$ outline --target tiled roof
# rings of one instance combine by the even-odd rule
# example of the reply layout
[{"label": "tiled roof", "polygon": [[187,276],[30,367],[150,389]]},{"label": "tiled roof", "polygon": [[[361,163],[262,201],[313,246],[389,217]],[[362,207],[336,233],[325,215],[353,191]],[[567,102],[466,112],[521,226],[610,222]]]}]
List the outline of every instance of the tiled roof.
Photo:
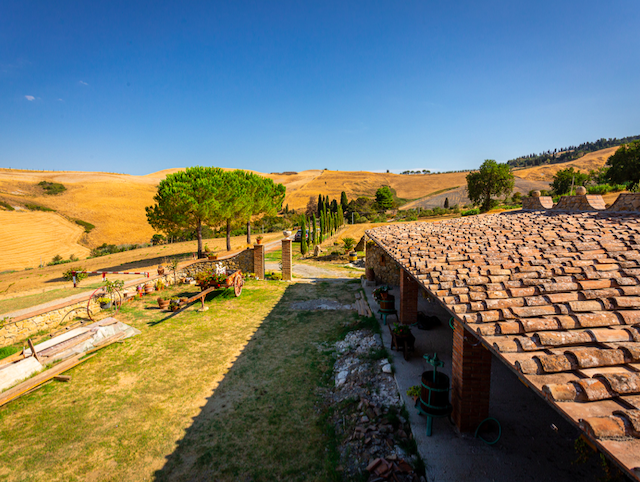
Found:
[{"label": "tiled roof", "polygon": [[607,212],[573,213],[518,212],[463,218],[435,223],[419,223],[384,226],[367,231],[367,235],[377,243],[470,330],[476,333],[486,346],[515,370],[524,381],[580,427],[631,474],[640,480],[640,214]]}]

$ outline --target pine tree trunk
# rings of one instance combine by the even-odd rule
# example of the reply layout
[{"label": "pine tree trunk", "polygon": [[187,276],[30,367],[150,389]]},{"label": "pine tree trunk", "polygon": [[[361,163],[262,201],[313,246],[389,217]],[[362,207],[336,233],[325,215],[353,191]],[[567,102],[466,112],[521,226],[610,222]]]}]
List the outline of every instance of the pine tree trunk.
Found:
[{"label": "pine tree trunk", "polygon": [[197,247],[197,255],[198,259],[203,258],[202,245],[202,225],[199,221],[197,228],[197,242],[198,240]]},{"label": "pine tree trunk", "polygon": [[226,239],[227,251],[231,251],[231,248],[230,235],[231,230],[230,225],[231,227],[230,219],[227,219],[226,226]]},{"label": "pine tree trunk", "polygon": [[251,230],[250,221],[248,221],[247,224],[247,244],[251,245]]}]

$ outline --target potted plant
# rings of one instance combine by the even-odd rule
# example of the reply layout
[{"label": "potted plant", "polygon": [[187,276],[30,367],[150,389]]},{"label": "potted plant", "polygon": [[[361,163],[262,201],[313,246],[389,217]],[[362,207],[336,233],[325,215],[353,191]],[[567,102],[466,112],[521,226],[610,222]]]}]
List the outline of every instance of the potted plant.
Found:
[{"label": "potted plant", "polygon": [[256,242],[257,244],[261,244],[263,239],[264,239],[263,236],[260,235],[256,237]]},{"label": "potted plant", "polygon": [[162,291],[164,288],[165,290],[165,285],[163,281],[164,280],[158,279],[155,283],[155,287],[156,291]]},{"label": "potted plant", "polygon": [[107,309],[111,308],[112,304],[112,300],[110,298],[106,297],[101,297],[97,299],[97,300],[100,305],[101,309]]},{"label": "potted plant", "polygon": [[414,349],[415,337],[411,332],[409,325],[394,323],[393,326],[389,324],[389,328],[392,339],[391,346],[393,350],[402,351],[406,361],[410,358],[410,354]]},{"label": "potted plant", "polygon": [[168,308],[170,303],[170,299],[168,298],[157,297],[157,301],[160,309],[166,309]]},{"label": "potted plant", "polygon": [[146,294],[151,294],[155,289],[152,283],[146,283],[144,286],[145,295]]},{"label": "potted plant", "polygon": [[406,392],[407,395],[413,399],[415,405],[417,406],[421,391],[421,389],[420,385],[414,385],[409,388]]},{"label": "potted plant", "polygon": [[211,260],[217,260],[218,256],[217,256],[216,252],[209,252],[207,255],[208,259]]},{"label": "potted plant", "polygon": [[164,275],[165,268],[164,267],[161,263],[157,268],[157,274],[160,275]]},{"label": "potted plant", "polygon": [[381,300],[385,300],[389,298],[389,293],[387,292],[391,289],[390,288],[389,286],[383,285],[383,286],[376,288],[373,292],[374,299],[378,300],[377,301]]},{"label": "potted plant", "polygon": [[169,302],[169,310],[173,312],[177,311],[180,307],[180,303],[178,298],[171,298]]}]

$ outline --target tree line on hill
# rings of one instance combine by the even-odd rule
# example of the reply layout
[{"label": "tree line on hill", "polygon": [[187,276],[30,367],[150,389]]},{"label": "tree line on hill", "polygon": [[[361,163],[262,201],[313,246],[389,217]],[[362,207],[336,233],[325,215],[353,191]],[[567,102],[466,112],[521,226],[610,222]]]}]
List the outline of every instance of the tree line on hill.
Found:
[{"label": "tree line on hill", "polygon": [[611,147],[617,146],[629,143],[640,139],[640,135],[625,137],[620,139],[614,138],[607,139],[603,138],[593,142],[587,142],[583,143],[578,146],[571,146],[563,148],[545,151],[539,154],[531,154],[523,156],[507,161],[507,164],[513,167],[532,167],[547,164],[554,164],[566,162],[577,159],[588,153]]},{"label": "tree line on hill", "polygon": [[[553,191],[541,193],[547,195],[560,196],[572,192],[573,188],[579,186],[585,186],[590,194],[601,194],[611,191],[631,190],[636,192],[640,191],[640,140],[636,140],[621,146],[607,161],[605,167],[585,173],[576,170],[572,167],[558,171],[555,175],[551,186]],[[486,160],[478,171],[472,172],[467,175],[467,190],[469,198],[475,205],[479,205],[482,212],[487,211],[496,206],[498,202],[495,198],[501,196],[507,197],[513,191],[514,183],[514,176],[508,163],[500,164],[493,160]]]}]

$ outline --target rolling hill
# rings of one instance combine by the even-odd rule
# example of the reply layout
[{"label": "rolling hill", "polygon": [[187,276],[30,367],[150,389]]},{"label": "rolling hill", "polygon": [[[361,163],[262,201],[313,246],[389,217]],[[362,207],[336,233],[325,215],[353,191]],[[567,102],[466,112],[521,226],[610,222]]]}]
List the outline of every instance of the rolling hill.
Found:
[{"label": "rolling hill", "polygon": [[[0,211],[0,219],[7,235],[0,239],[0,267],[36,267],[40,260],[48,261],[58,254],[66,258],[71,254],[84,258],[88,249],[105,243],[114,244],[143,243],[149,241],[154,231],[147,223],[144,208],[152,204],[157,184],[176,168],[139,176],[98,172],[35,171],[0,169],[0,200],[16,207],[16,211]],[[440,174],[406,175],[353,171],[308,170],[297,173],[280,173],[262,174],[286,186],[287,192],[284,204],[295,210],[304,210],[310,197],[316,199],[320,193],[338,200],[343,190],[349,199],[365,196],[373,196],[380,186],[387,185],[395,189],[398,197],[414,201],[405,207],[432,207],[443,203],[445,197],[456,198],[458,203],[463,203],[466,172]],[[601,167],[618,147],[613,147],[589,154],[577,160],[566,163],[516,170],[517,188],[522,192],[544,188],[557,170],[572,166],[584,171]],[[42,181],[61,183],[68,189],[60,195],[46,195],[37,184]],[[25,204],[35,204],[55,210],[55,212],[25,212]],[[83,234],[75,219],[93,224],[95,228],[88,234]],[[441,195],[429,196],[444,190],[449,190]]]}]

